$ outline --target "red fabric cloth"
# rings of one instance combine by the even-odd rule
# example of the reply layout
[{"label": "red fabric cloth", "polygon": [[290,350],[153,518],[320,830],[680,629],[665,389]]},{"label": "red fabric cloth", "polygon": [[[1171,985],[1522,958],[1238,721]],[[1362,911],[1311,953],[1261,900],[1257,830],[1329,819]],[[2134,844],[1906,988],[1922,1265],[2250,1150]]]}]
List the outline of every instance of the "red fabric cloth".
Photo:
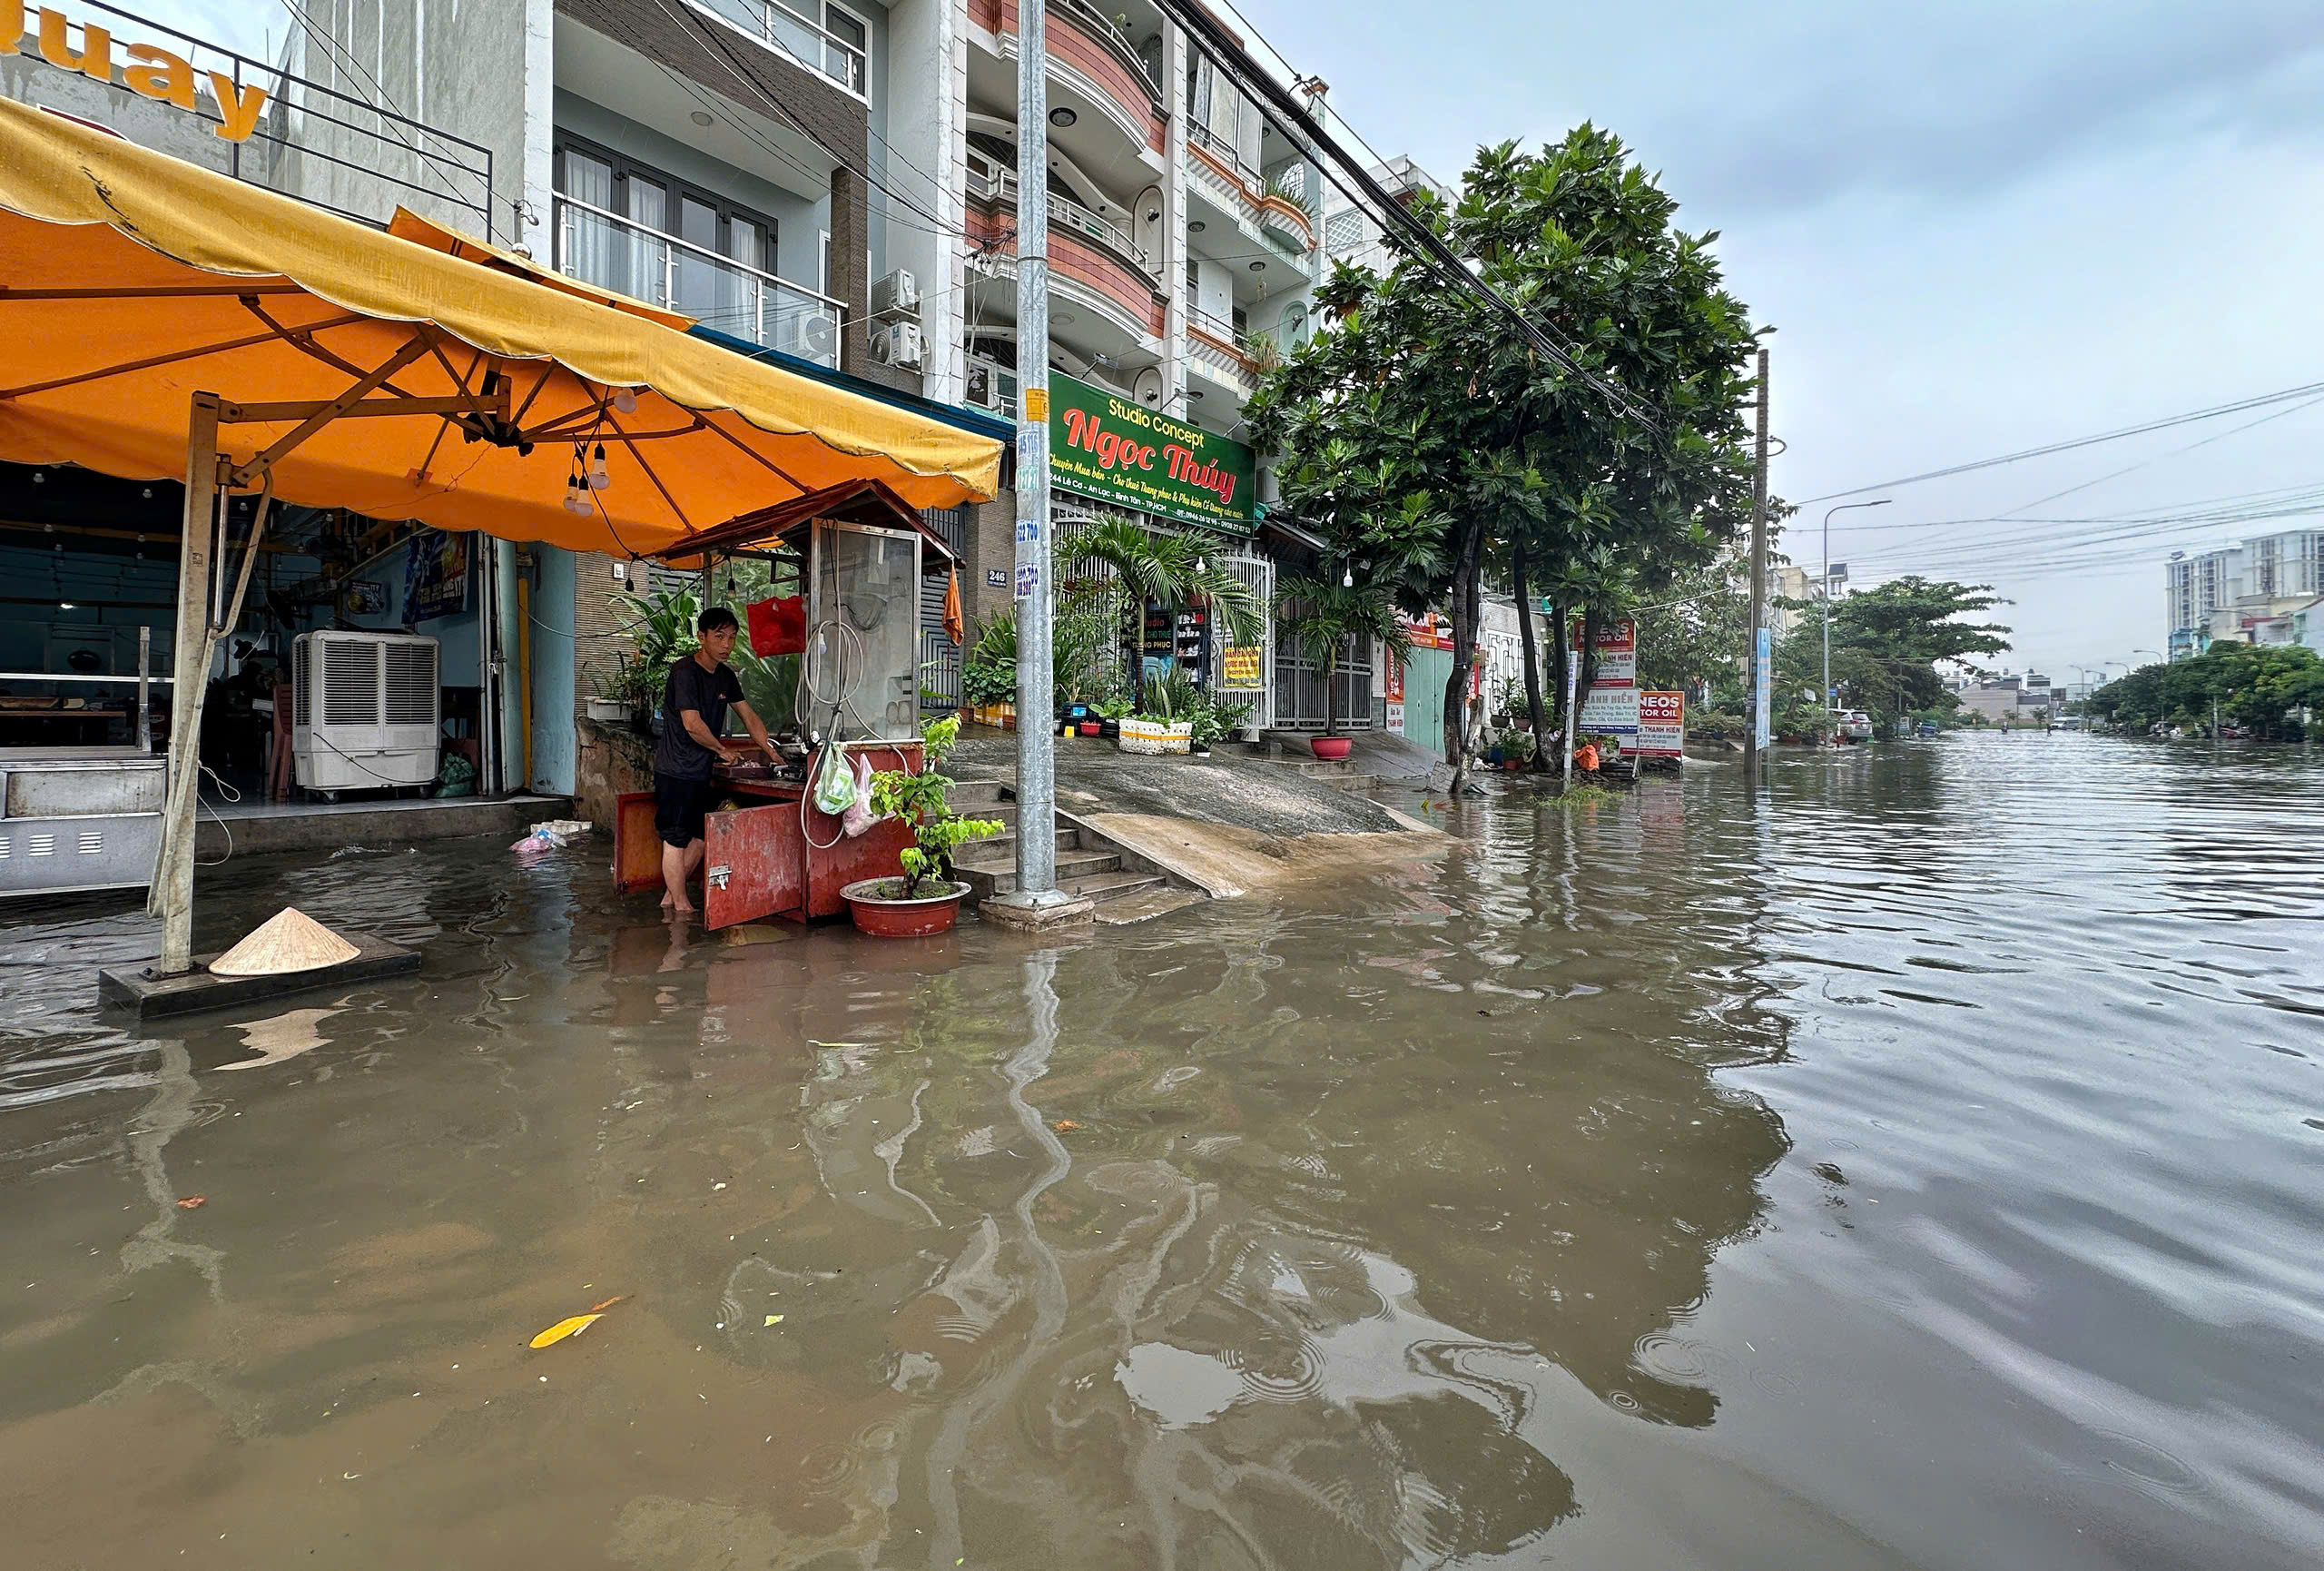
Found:
[{"label": "red fabric cloth", "polygon": [[788,654],[803,654],[805,647],[803,597],[776,598],[746,606],[747,628],[753,652],[762,659]]}]

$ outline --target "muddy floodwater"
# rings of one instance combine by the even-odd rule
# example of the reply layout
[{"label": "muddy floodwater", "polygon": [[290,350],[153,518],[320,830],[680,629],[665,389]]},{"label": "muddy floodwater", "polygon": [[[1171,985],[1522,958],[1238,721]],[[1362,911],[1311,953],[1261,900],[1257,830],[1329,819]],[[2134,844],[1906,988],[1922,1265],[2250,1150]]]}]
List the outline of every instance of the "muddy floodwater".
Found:
[{"label": "muddy floodwater", "polygon": [[[1434,859],[1353,868],[1335,886],[1205,905],[1045,950],[991,929],[884,944],[838,929],[674,941],[647,902],[614,899],[595,847],[524,858],[487,842],[234,862],[204,875],[203,947],[289,904],[424,948],[419,977],[143,1036],[94,1013],[93,967],[150,952],[149,926],[118,901],[0,923],[0,1565],[33,1567],[946,1567],[1350,1571],[1379,1567],[2314,1567],[2324,1543],[2324,752],[2016,736],[1781,760],[1755,797],[1736,768],[1701,768],[1569,821],[1528,799],[1399,801],[1461,836]],[[535,1333],[596,1309],[584,1332],[535,1351]]]}]

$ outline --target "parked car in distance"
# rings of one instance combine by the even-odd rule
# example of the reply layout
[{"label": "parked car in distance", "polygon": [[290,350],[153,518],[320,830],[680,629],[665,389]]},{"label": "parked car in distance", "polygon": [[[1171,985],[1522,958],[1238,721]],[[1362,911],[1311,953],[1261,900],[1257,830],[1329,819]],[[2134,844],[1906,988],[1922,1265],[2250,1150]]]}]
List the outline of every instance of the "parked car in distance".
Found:
[{"label": "parked car in distance", "polygon": [[1835,709],[1831,711],[1832,729],[1835,739],[1845,742],[1866,742],[1873,736],[1873,721],[1864,711]]},{"label": "parked car in distance", "polygon": [[1916,734],[1923,738],[1934,737],[1939,735],[1940,727],[1935,721],[1925,720],[1920,722],[1916,729]]}]

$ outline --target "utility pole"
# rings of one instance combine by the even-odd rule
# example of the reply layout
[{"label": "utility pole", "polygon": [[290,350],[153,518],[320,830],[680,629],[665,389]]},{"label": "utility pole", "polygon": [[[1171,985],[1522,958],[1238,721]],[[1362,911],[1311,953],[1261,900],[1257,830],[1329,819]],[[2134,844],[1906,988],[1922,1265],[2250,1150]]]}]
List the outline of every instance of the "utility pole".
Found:
[{"label": "utility pole", "polygon": [[[1888,505],[1889,498],[1871,501],[1841,504],[1827,510],[1823,526],[1820,602],[1822,627],[1822,695],[1827,723],[1836,702],[1831,681],[1830,660],[1830,613],[1832,588],[1829,540],[1832,516],[1840,510]],[[1762,478],[1761,492],[1764,497],[1764,481]]]},{"label": "utility pole", "polygon": [[1017,889],[986,909],[1014,926],[1039,927],[1089,908],[1057,889],[1054,773],[1055,707],[1052,674],[1050,494],[1048,441],[1049,331],[1046,37],[1046,0],[1020,0],[1018,11],[1019,48],[1018,180],[1016,259],[1020,403],[1017,440],[1014,594],[1018,627],[1017,706],[1019,730]]},{"label": "utility pole", "polygon": [[1771,640],[1768,626],[1767,538],[1768,390],[1768,352],[1763,345],[1758,353],[1756,457],[1751,538],[1751,595],[1748,706],[1752,720],[1746,748],[1747,772],[1754,781],[1771,736]]}]

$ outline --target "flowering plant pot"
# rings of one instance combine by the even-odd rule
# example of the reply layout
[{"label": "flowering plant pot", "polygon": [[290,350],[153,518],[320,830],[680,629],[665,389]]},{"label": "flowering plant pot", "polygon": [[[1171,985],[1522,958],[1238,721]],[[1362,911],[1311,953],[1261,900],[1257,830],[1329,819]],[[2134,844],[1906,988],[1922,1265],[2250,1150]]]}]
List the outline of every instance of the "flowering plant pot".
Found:
[{"label": "flowering plant pot", "polygon": [[964,883],[950,883],[938,894],[914,898],[902,898],[906,880],[899,876],[862,880],[844,885],[841,890],[855,926],[866,934],[886,937],[912,937],[931,935],[950,930],[956,924],[960,903],[970,886]]}]

